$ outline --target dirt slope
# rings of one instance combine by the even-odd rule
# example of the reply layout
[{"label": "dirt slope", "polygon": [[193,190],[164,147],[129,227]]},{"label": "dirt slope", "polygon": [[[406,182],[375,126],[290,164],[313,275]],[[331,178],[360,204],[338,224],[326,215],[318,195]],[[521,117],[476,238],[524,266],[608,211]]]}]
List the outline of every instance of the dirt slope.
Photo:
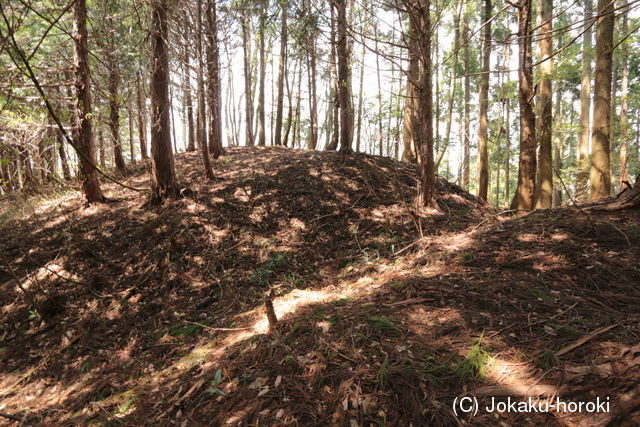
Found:
[{"label": "dirt slope", "polygon": [[[633,423],[633,410],[640,398],[640,284],[640,216],[637,209],[605,214],[566,207],[508,219],[490,212],[470,194],[440,180],[442,214],[414,214],[412,207],[416,177],[414,168],[381,158],[267,148],[234,149],[215,163],[216,181],[205,182],[195,153],[178,156],[179,176],[194,194],[156,209],[143,208],[140,194],[108,186],[113,203],[84,209],[73,194],[38,202],[31,216],[5,221],[0,226],[0,249],[10,265],[1,265],[0,411],[37,424],[177,425],[256,424],[456,425],[460,421],[485,426],[500,421],[517,425],[572,425],[580,421]],[[531,383],[575,401],[609,396],[619,414],[507,414],[454,415],[451,402],[465,392],[512,393]],[[263,301],[270,288],[280,324],[268,332]],[[13,275],[32,292],[45,289],[48,299],[38,293],[39,317],[20,293]],[[139,186],[147,185],[142,172],[128,181]]]}]

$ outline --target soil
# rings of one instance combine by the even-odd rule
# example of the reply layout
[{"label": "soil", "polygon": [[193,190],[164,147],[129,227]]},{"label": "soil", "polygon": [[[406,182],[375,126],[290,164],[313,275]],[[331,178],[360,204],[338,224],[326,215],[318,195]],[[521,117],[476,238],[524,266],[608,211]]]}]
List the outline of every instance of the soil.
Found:
[{"label": "soil", "polygon": [[[638,208],[615,211],[568,207],[518,214],[495,211],[457,186],[438,178],[439,211],[416,212],[413,202],[418,175],[413,166],[374,156],[304,151],[281,148],[233,148],[214,163],[216,180],[206,181],[197,153],[178,154],[176,164],[186,197],[155,207],[145,204],[145,194],[104,183],[109,203],[86,207],[74,190],[0,202],[0,414],[0,424],[51,425],[461,425],[637,425],[640,421],[640,215]],[[488,413],[493,396],[506,403],[508,394],[514,400],[584,402],[610,399],[610,412]],[[148,165],[139,164],[131,169],[127,184],[148,187]],[[465,396],[478,398],[478,414],[464,413],[453,403]],[[278,321],[270,326],[265,311],[265,299],[273,304]]]}]

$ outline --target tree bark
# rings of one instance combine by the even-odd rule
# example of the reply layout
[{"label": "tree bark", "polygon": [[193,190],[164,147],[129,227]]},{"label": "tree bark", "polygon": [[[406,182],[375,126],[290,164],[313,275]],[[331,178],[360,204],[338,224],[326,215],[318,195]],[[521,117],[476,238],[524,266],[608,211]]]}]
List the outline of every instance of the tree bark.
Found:
[{"label": "tree bark", "polygon": [[541,61],[545,61],[540,64],[540,83],[538,100],[540,104],[540,134],[538,138],[539,146],[539,155],[537,169],[535,204],[536,209],[546,209],[552,207],[553,195],[552,139],[552,85],[551,81],[552,63],[551,57],[552,53],[552,24],[553,0],[540,0],[540,14],[541,22],[540,31],[544,35],[539,42]]},{"label": "tree bark", "polygon": [[609,147],[610,159],[609,163],[610,195],[615,191],[615,182],[613,166],[613,160],[612,156],[615,151],[615,132],[617,91],[618,75],[620,61],[618,55],[612,55],[612,65],[611,92],[610,110],[609,143]]},{"label": "tree bark", "polygon": [[174,161],[171,143],[169,85],[168,25],[167,18],[167,0],[154,0],[152,4],[152,29],[151,33],[152,53],[151,87],[152,107],[151,143],[152,159],[152,189],[151,202],[160,203],[165,197],[176,197],[178,192]]},{"label": "tree bark", "polygon": [[142,160],[147,160],[149,157],[147,152],[146,133],[146,105],[143,87],[141,83],[142,77],[142,73],[141,71],[137,73],[136,81],[137,89],[136,87],[137,97],[138,123],[139,135],[139,143]]},{"label": "tree bark", "polygon": [[[358,118],[356,136],[356,152],[361,152],[362,141],[361,137],[363,117],[364,91],[363,90],[364,83],[365,55],[366,49],[363,45],[360,57],[360,66],[358,100]],[[336,94],[334,110],[334,117],[336,117],[334,128],[333,144],[337,148],[339,129],[339,102],[337,99],[337,93],[339,89],[337,74],[335,74],[335,86],[334,91]],[[362,31],[364,31],[364,20],[362,20],[361,25]],[[335,64],[332,72],[336,73]]]},{"label": "tree bark", "polygon": [[249,36],[249,19],[245,10],[241,17],[241,22],[243,45],[244,76],[245,90],[246,138],[245,145],[250,146],[255,146],[252,129],[253,119],[253,99],[251,87],[250,43]]},{"label": "tree bark", "polygon": [[[317,98],[317,73],[316,42],[314,36],[309,36],[307,39],[307,55],[309,88],[310,94],[309,98],[310,120],[310,124],[308,144],[307,145],[309,150],[315,150],[317,146],[318,136]],[[300,124],[298,124],[298,131],[300,131]]]},{"label": "tree bark", "polygon": [[[186,151],[191,152],[196,150],[196,139],[194,133],[193,106],[191,83],[190,49],[189,36],[191,32],[189,29],[185,29],[183,36],[183,50],[182,67],[183,81],[184,103],[186,107],[187,135],[187,144]],[[189,27],[189,13],[184,13],[184,25]]]},{"label": "tree bark", "polygon": [[209,134],[208,143],[211,154],[215,160],[222,154],[222,126],[221,103],[221,95],[219,55],[219,51],[217,31],[217,13],[215,4],[215,0],[207,0],[206,21],[207,19],[207,54],[208,90],[209,100],[208,104],[209,110]]},{"label": "tree bark", "polygon": [[[628,101],[629,81],[628,52],[627,42],[623,42],[621,54],[622,60],[621,94],[620,103],[621,104],[620,119],[620,189],[624,187],[624,181],[629,182],[628,163],[629,139]],[[628,30],[628,10],[623,11],[622,34],[627,34]],[[622,5],[625,6],[629,3],[625,0]]]},{"label": "tree bark", "polygon": [[376,54],[375,56],[376,60],[377,93],[378,115],[378,137],[377,137],[379,144],[379,155],[383,157],[383,128],[382,105],[382,89],[381,85],[380,64],[380,54],[378,44],[378,25],[377,21],[374,21],[374,47]]},{"label": "tree bark", "polygon": [[[562,98],[563,88],[561,86],[557,88],[556,93],[555,110],[556,110],[554,119],[556,123],[555,141],[554,163],[554,168],[557,174],[561,174],[563,161],[563,137],[560,131],[563,119]],[[559,207],[562,203],[563,193],[560,185],[554,184],[553,191],[552,207]]]},{"label": "tree bark", "polygon": [[409,65],[407,73],[407,78],[406,99],[403,114],[403,149],[402,160],[406,162],[416,163],[418,158],[418,114],[419,104],[416,85],[419,78],[420,59],[418,50],[417,35],[417,24],[410,21],[410,25],[408,33],[408,37]]},{"label": "tree bark", "polygon": [[100,167],[104,169],[106,168],[106,149],[102,133],[102,128],[99,124],[99,119],[95,122],[99,125],[96,128],[97,138],[98,142],[99,160]]},{"label": "tree bark", "polygon": [[300,148],[302,148],[302,143],[300,139],[300,121],[301,99],[302,70],[302,59],[300,59],[299,64],[298,74],[297,95],[296,103],[295,116],[293,123],[292,142],[292,147],[295,147],[296,141],[297,141]]},{"label": "tree bark", "polygon": [[351,53],[350,44],[347,37],[347,29],[348,25],[346,12],[347,0],[335,0],[334,5],[337,11],[337,23],[338,41],[337,45],[339,98],[340,108],[340,151],[344,153],[352,152],[353,126],[353,115],[350,60],[351,62]]},{"label": "tree bark", "polygon": [[76,109],[75,113],[76,123],[74,134],[75,144],[80,153],[79,160],[80,164],[79,176],[82,181],[82,188],[85,199],[89,203],[101,202],[105,200],[103,196],[95,167],[95,150],[92,132],[92,115],[89,70],[87,60],[88,56],[87,33],[86,21],[87,19],[86,0],[76,0],[74,4],[74,25],[73,30],[74,50],[75,88],[76,98]]},{"label": "tree bark", "polygon": [[266,70],[265,47],[265,42],[266,8],[263,0],[262,0],[259,21],[258,35],[259,41],[259,80],[258,103],[257,109],[258,121],[258,146],[266,146],[265,125],[265,82]]},{"label": "tree bark", "polygon": [[479,123],[478,138],[479,160],[479,181],[478,196],[485,201],[487,200],[488,192],[489,172],[488,165],[488,121],[487,117],[488,105],[489,79],[490,63],[491,29],[491,24],[490,22],[492,5],[490,0],[485,0],[483,20],[485,26],[484,29],[482,61],[482,74],[480,83],[479,98]]},{"label": "tree bark", "polygon": [[463,62],[464,70],[464,109],[463,146],[463,176],[462,187],[470,191],[470,104],[470,79],[469,75],[470,71],[470,51],[469,46],[470,42],[469,33],[469,15],[467,10],[464,17],[462,40],[464,44],[463,50],[464,54]]},{"label": "tree bark", "polygon": [[65,139],[63,134],[59,131],[56,133],[57,137],[57,147],[62,169],[64,180],[71,180],[71,175],[66,151],[64,147]]},{"label": "tree bark", "polygon": [[431,39],[430,0],[421,0],[409,6],[410,23],[415,27],[414,33],[417,37],[417,45],[419,56],[418,92],[419,102],[419,131],[420,142],[419,146],[421,171],[420,182],[417,201],[419,206],[437,209],[436,196],[433,148],[432,88],[431,75],[432,70],[431,57]]},{"label": "tree bark", "polygon": [[526,210],[533,209],[534,203],[536,167],[536,152],[535,129],[534,92],[533,81],[531,27],[531,0],[521,0],[518,4],[518,34],[519,56],[519,98],[520,120],[520,155],[518,173],[518,181],[515,194],[511,205],[512,209]]},{"label": "tree bark", "polygon": [[277,145],[283,145],[282,135],[284,100],[284,77],[286,72],[287,58],[288,29],[287,26],[287,2],[283,1],[281,5],[282,21],[281,19],[280,51],[280,57],[277,81],[277,95],[276,118],[274,144]]},{"label": "tree bark", "polygon": [[[289,73],[285,73],[285,79],[287,92],[288,104],[288,110],[286,123],[283,141],[283,146],[289,146],[288,142],[293,120],[293,114],[294,110],[293,101],[293,94],[291,89],[292,83],[290,84]],[[293,69],[293,75],[296,76],[296,68],[301,68],[301,61],[297,61]]]},{"label": "tree bark", "polygon": [[505,101],[506,116],[505,123],[505,133],[506,137],[505,156],[504,162],[505,184],[504,195],[505,205],[509,204],[510,190],[510,168],[511,134],[510,129],[511,125],[510,118],[510,100],[507,98]]},{"label": "tree bark", "polygon": [[612,54],[614,19],[614,3],[609,0],[598,0],[598,11],[599,17],[597,22],[596,37],[596,55],[594,93],[594,107],[590,180],[591,185],[590,198],[596,199],[610,195],[610,143],[609,139],[610,135],[611,84],[612,76]]},{"label": "tree bark", "polygon": [[578,170],[576,188],[576,198],[583,201],[587,195],[587,188],[590,138],[590,121],[591,99],[591,81],[592,77],[591,73],[592,51],[592,39],[591,20],[593,7],[592,0],[584,0],[584,21],[582,51],[582,68],[580,92],[580,116],[579,120],[580,124],[578,150]]},{"label": "tree bark", "polygon": [[[325,150],[336,151],[339,141],[339,130],[340,126],[339,117],[339,104],[338,95],[339,89],[337,72],[336,39],[336,23],[334,7],[330,7],[330,14],[331,25],[330,34],[330,61],[329,66],[330,78],[329,105],[327,113],[331,118],[330,125],[328,129],[328,142]],[[362,89],[359,91],[359,106],[358,127],[356,143],[356,151],[359,151],[361,118],[359,113],[361,113]],[[362,86],[362,82],[360,82],[360,89]]]},{"label": "tree bark", "polygon": [[196,7],[196,55],[198,59],[197,82],[197,89],[198,107],[196,119],[196,132],[198,148],[201,150],[201,154],[205,175],[209,179],[213,179],[214,175],[209,155],[209,152],[206,129],[206,110],[204,74],[204,52],[202,39],[203,35],[202,22],[202,0],[197,0]]},{"label": "tree bark", "polygon": [[126,172],[125,162],[122,151],[122,147],[119,129],[119,123],[120,119],[119,112],[120,107],[118,97],[119,75],[117,68],[118,66],[116,62],[115,56],[112,52],[109,56],[109,103],[109,126],[110,130],[114,156],[114,161],[117,171],[125,175]]},{"label": "tree bark", "polygon": [[129,131],[130,160],[130,164],[135,164],[136,160],[135,159],[135,153],[133,133],[133,109],[130,101],[127,106],[128,125]]}]

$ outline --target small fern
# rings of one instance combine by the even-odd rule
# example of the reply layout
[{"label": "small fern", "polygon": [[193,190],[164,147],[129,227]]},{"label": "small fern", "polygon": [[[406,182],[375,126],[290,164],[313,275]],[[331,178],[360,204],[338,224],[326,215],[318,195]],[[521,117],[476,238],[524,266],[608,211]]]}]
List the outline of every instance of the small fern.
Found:
[{"label": "small fern", "polygon": [[548,350],[543,353],[542,358],[543,363],[546,369],[548,370],[552,368],[557,364],[559,360],[555,352],[551,350]]},{"label": "small fern", "polygon": [[433,386],[438,387],[442,386],[445,381],[451,378],[452,372],[450,366],[443,364],[433,364],[423,369],[422,373],[425,377]]},{"label": "small fern", "polygon": [[483,378],[487,375],[489,367],[493,360],[493,358],[486,350],[480,336],[471,346],[467,357],[457,364],[453,372],[454,376],[464,382],[470,379]]},{"label": "small fern", "polygon": [[385,389],[387,385],[389,380],[390,368],[388,357],[389,356],[385,356],[385,358],[377,374],[377,380],[378,384],[381,389]]},{"label": "small fern", "polygon": [[398,332],[398,328],[396,326],[393,320],[387,318],[381,317],[370,316],[368,319],[372,326],[377,329],[385,333],[394,333]]}]

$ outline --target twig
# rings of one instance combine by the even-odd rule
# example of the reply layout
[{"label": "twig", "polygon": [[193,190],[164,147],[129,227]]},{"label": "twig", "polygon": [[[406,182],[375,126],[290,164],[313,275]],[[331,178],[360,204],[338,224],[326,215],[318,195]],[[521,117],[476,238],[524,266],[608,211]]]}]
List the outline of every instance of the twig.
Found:
[{"label": "twig", "polygon": [[561,311],[554,315],[546,319],[543,319],[530,324],[529,326],[532,326],[548,322],[564,314],[572,309],[578,305],[578,301],[566,309],[562,311]]},{"label": "twig", "polygon": [[357,364],[361,364],[358,361],[345,355],[332,346],[328,343],[322,339],[319,340],[332,350],[338,355],[347,360]]},{"label": "twig", "polygon": [[1,254],[2,258],[5,265],[9,273],[12,277],[20,289],[25,295],[35,309],[37,307],[35,301],[34,297],[23,287],[18,277],[13,270],[10,265],[4,254]]},{"label": "twig", "polygon": [[632,246],[630,241],[627,235],[621,230],[612,222],[608,221],[604,221],[607,223],[608,223],[619,232],[624,236],[627,242],[629,247],[631,247]]},{"label": "twig", "polygon": [[238,328],[219,328],[211,327],[202,323],[187,321],[186,320],[183,322],[191,324],[196,325],[209,330],[220,331],[236,331],[247,330],[251,329],[250,327]]},{"label": "twig", "polygon": [[399,250],[394,253],[393,256],[396,256],[400,254],[410,248],[419,243],[424,239],[420,238],[418,239]]},{"label": "twig", "polygon": [[1,412],[0,413],[0,417],[3,417],[17,422],[21,422],[22,420],[22,419],[16,416],[9,414]]},{"label": "twig", "polygon": [[579,339],[573,343],[566,346],[554,354],[558,357],[567,353],[582,345],[596,336],[616,327],[619,324],[614,324],[606,327],[600,328],[585,336]]},{"label": "twig", "polygon": [[566,186],[562,178],[554,166],[552,166],[552,168],[556,174],[562,185],[564,189],[574,206],[579,208],[580,209],[581,209],[577,204],[575,200],[571,195]]}]

